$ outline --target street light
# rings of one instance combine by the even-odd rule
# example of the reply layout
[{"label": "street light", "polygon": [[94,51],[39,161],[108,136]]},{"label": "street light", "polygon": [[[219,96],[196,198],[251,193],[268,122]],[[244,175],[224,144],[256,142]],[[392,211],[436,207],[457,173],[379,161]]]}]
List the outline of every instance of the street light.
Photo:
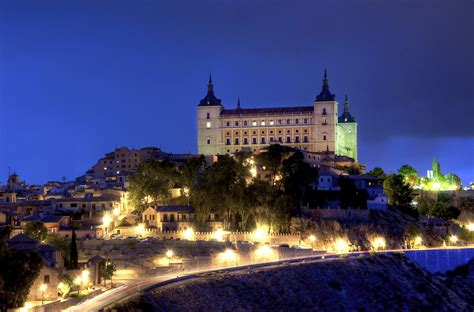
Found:
[{"label": "street light", "polygon": [[311,248],[314,249],[314,243],[316,240],[316,239],[315,235],[311,235],[307,238],[310,240],[311,244]]},{"label": "street light", "polygon": [[469,230],[467,231],[474,232],[474,222],[472,223],[467,224],[466,228]]},{"label": "street light", "polygon": [[47,285],[45,284],[41,284],[39,288],[40,292],[41,290],[42,296],[42,305],[44,305],[44,294],[47,288]]},{"label": "street light", "polygon": [[451,235],[449,238],[449,240],[452,244],[456,244],[458,241],[458,237],[455,235]]},{"label": "street light", "polygon": [[173,257],[174,253],[172,250],[167,250],[166,255],[167,259],[168,257],[168,263],[170,267],[171,264],[171,258]]},{"label": "street light", "polygon": [[103,216],[103,224],[105,232],[105,234],[107,234],[109,225],[110,225],[111,221],[112,221],[110,216],[107,214]]},{"label": "street light", "polygon": [[142,237],[145,231],[145,227],[144,224],[138,224],[136,228],[136,229],[138,236]]},{"label": "street light", "polygon": [[221,229],[217,229],[213,234],[214,239],[216,239],[218,241],[224,241],[224,236],[225,232]]},{"label": "street light", "polygon": [[88,286],[89,278],[89,271],[87,270],[83,270],[81,273],[81,284],[86,286],[86,287]]},{"label": "street light", "polygon": [[183,238],[190,241],[194,240],[194,230],[191,228],[189,228],[185,230],[183,234]]}]

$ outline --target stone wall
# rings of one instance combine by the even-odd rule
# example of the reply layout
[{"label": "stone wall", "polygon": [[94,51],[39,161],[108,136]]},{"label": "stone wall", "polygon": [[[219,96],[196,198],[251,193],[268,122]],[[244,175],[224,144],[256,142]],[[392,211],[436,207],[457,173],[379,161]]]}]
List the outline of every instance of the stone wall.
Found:
[{"label": "stone wall", "polygon": [[345,221],[352,220],[365,221],[369,219],[369,209],[312,209],[302,206],[302,212],[318,218],[329,220],[340,220]]},{"label": "stone wall", "polygon": [[[144,237],[155,237],[161,240],[179,240],[186,239],[186,231],[170,231],[160,232],[152,228],[150,229],[145,229],[141,236]],[[295,245],[299,244],[300,236],[295,234],[279,233],[271,233],[266,236],[265,242],[276,244],[282,244]],[[224,239],[231,242],[242,241],[255,241],[254,236],[252,232],[231,232],[224,234]],[[203,241],[215,240],[215,232],[194,232],[192,240],[205,240]],[[115,232],[125,237],[128,236],[137,236],[137,228],[132,226],[130,227],[123,227],[117,228]]]}]

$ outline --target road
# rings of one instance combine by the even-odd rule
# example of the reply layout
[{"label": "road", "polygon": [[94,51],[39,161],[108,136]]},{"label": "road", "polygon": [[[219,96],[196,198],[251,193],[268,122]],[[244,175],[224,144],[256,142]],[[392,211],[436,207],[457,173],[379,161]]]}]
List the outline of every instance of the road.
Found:
[{"label": "road", "polygon": [[[225,268],[211,268],[182,272],[176,272],[164,275],[146,278],[140,280],[129,284],[120,286],[107,291],[78,305],[69,308],[65,310],[70,312],[89,311],[98,311],[119,301],[135,294],[145,289],[165,283],[170,283],[186,279],[192,278],[201,273],[221,271],[237,271],[251,268],[273,266],[285,263],[293,263],[309,261],[334,259],[339,257],[339,255],[333,254],[317,254],[319,255],[301,257],[292,259],[276,261],[271,262],[229,267]],[[358,253],[353,256],[357,256],[361,253]]]},{"label": "road", "polygon": [[[131,284],[121,286],[107,291],[78,305],[71,307],[65,311],[78,311],[98,311],[123,299],[138,293],[138,292],[165,284],[173,283],[178,281],[192,278],[200,273],[224,271],[235,271],[261,267],[268,267],[291,263],[295,263],[313,261],[327,261],[332,259],[336,259],[340,257],[358,257],[362,255],[369,255],[370,253],[366,251],[354,252],[344,254],[333,254],[327,253],[275,261],[264,263],[252,264],[222,268],[205,268],[197,270],[182,272],[176,272],[168,274],[146,278],[132,282]],[[400,249],[392,250],[379,251],[378,253],[397,253],[407,251]],[[449,248],[444,247],[442,248],[424,248],[424,250],[431,249],[431,250],[440,249],[454,249],[457,247]]]}]

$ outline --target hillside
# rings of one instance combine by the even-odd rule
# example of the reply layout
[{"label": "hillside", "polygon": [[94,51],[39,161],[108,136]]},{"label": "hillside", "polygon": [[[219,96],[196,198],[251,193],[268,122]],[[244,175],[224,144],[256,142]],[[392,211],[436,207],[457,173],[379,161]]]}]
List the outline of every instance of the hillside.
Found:
[{"label": "hillside", "polygon": [[472,311],[473,290],[468,278],[472,276],[472,265],[456,276],[435,276],[423,270],[402,255],[377,255],[369,257],[354,259],[336,259],[328,261],[306,263],[228,273],[216,273],[203,275],[197,278],[154,289],[128,302],[115,306],[116,311],[243,311],[419,311]]}]

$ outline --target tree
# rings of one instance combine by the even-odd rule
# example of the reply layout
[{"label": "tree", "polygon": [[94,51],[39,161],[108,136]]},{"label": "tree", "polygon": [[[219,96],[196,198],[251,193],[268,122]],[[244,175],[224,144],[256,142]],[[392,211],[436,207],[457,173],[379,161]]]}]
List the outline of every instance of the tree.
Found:
[{"label": "tree", "polygon": [[388,204],[397,208],[402,212],[414,217],[418,217],[418,211],[412,207],[412,190],[410,186],[405,182],[402,176],[395,174],[390,174],[384,181],[383,185],[384,191],[388,198]]},{"label": "tree", "polygon": [[74,285],[73,281],[69,275],[65,274],[58,285],[58,291],[59,293],[63,299],[67,296],[73,287]]},{"label": "tree", "polygon": [[112,280],[114,273],[116,270],[116,265],[109,261],[105,261],[101,264],[100,269],[100,274],[101,276],[104,280],[104,286],[106,286],[106,281],[109,279],[112,285]]},{"label": "tree", "polygon": [[78,267],[78,254],[76,238],[75,230],[73,227],[72,232],[70,248],[70,263],[71,269],[77,269]]},{"label": "tree", "polygon": [[27,223],[24,228],[24,234],[28,236],[33,239],[40,241],[44,241],[46,238],[48,234],[48,232],[46,228],[43,223],[44,222],[38,221],[33,221]]},{"label": "tree", "polygon": [[170,196],[170,190],[178,181],[179,176],[177,168],[173,163],[166,161],[159,161],[151,160],[140,165],[134,175],[129,178],[129,192],[132,203],[139,212],[143,211],[148,205],[155,204],[163,204]]},{"label": "tree", "polygon": [[66,267],[69,268],[70,266],[71,243],[71,241],[64,237],[53,233],[49,233],[46,239],[46,243],[52,246],[57,250],[60,251],[64,261]]},{"label": "tree", "polygon": [[27,251],[4,248],[0,250],[0,294],[6,302],[9,308],[17,308],[23,306],[31,287],[38,276],[44,261],[36,251]]},{"label": "tree", "polygon": [[387,175],[381,167],[374,167],[371,171],[367,172],[366,175],[377,178],[385,179]]},{"label": "tree", "polygon": [[398,169],[398,175],[402,176],[404,180],[405,183],[407,183],[412,186],[416,186],[419,184],[420,180],[419,174],[415,168],[409,165],[403,165],[402,167]]}]

